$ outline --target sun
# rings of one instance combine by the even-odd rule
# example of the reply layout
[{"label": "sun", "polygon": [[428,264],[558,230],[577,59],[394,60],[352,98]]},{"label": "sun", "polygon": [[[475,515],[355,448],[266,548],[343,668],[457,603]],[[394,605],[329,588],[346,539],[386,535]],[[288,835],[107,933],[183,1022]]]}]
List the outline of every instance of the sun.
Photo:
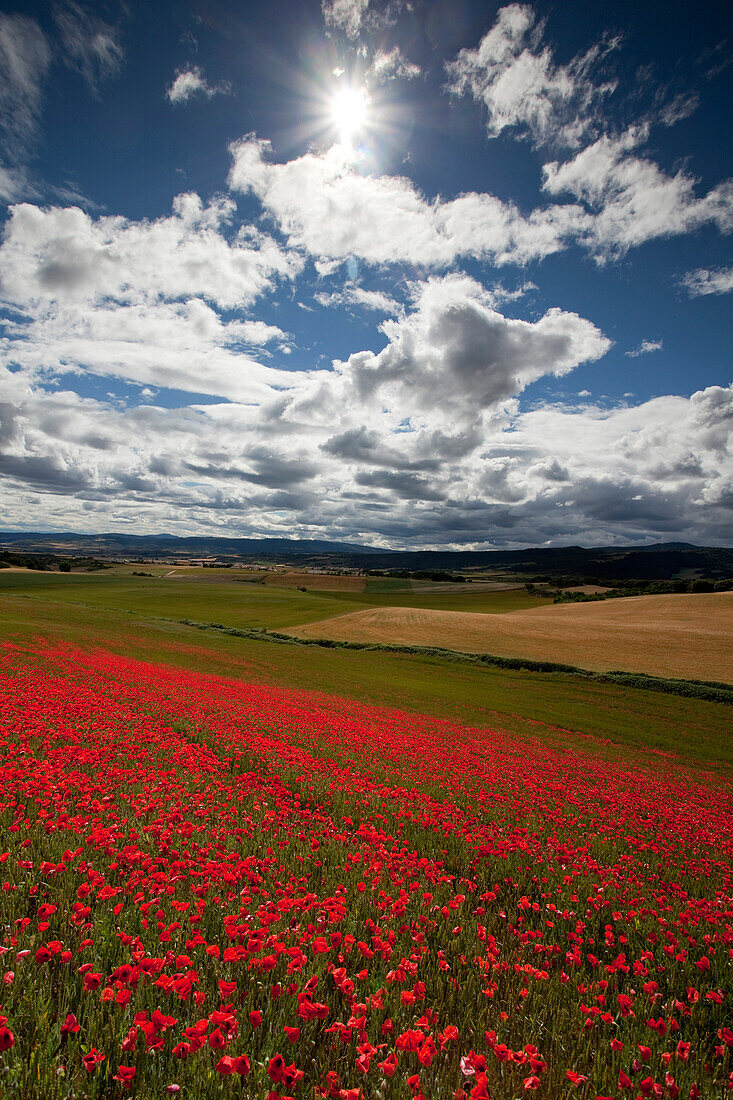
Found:
[{"label": "sun", "polygon": [[365,127],[368,119],[369,97],[364,89],[347,86],[338,90],[334,95],[331,102],[331,113],[332,123],[338,131],[342,142],[348,145],[352,142],[359,131]]}]

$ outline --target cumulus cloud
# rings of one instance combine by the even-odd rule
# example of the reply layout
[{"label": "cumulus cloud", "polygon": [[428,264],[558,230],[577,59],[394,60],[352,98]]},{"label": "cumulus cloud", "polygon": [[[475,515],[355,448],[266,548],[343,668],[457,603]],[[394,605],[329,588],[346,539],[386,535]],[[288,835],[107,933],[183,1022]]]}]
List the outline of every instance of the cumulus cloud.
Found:
[{"label": "cumulus cloud", "polygon": [[171,215],[151,222],[104,216],[93,218],[77,208],[42,208],[25,203],[12,209],[0,250],[0,295],[20,313],[5,323],[5,334],[0,344],[4,356],[28,372],[47,375],[82,370],[143,385],[161,386],[241,400],[271,394],[273,386],[288,386],[288,375],[254,361],[247,349],[288,339],[279,327],[251,317],[223,319],[219,311],[248,308],[280,278],[290,278],[302,268],[302,259],[286,252],[269,237],[247,226],[233,232],[229,223],[232,207],[230,200],[216,200],[205,207],[196,194],[178,195]]},{"label": "cumulus cloud", "polygon": [[93,6],[68,0],[63,6],[55,9],[54,18],[60,33],[64,62],[81,73],[91,89],[95,90],[100,82],[119,73],[124,61],[124,51],[121,44],[118,30],[105,22],[97,15]]},{"label": "cumulus cloud", "polygon": [[661,350],[663,346],[662,340],[654,340],[644,339],[637,347],[626,352],[625,356],[635,358],[642,355]]},{"label": "cumulus cloud", "polygon": [[733,267],[714,269],[699,269],[689,272],[682,278],[681,283],[687,290],[691,297],[724,294],[733,290]]},{"label": "cumulus cloud", "polygon": [[[408,289],[411,302],[396,319],[384,321],[382,351],[358,351],[328,370],[282,372],[253,361],[246,345],[283,338],[276,325],[220,317],[211,299],[161,300],[156,291],[138,291],[127,301],[70,299],[51,308],[27,296],[14,341],[2,348],[16,372],[0,368],[0,506],[22,515],[30,508],[44,526],[95,528],[113,503],[116,526],[134,522],[137,530],[194,529],[231,534],[292,532],[403,545],[510,545],[576,539],[590,543],[655,536],[707,541],[721,539],[728,521],[733,391],[715,386],[686,398],[667,397],[620,408],[546,406],[522,411],[517,398],[536,378],[569,372],[604,355],[609,342],[589,321],[555,307],[533,322],[512,318],[500,310],[500,295],[463,275],[433,277]],[[222,394],[221,403],[159,408],[152,393],[138,406],[77,396],[72,390],[74,368],[148,384]]]},{"label": "cumulus cloud", "polygon": [[491,195],[471,192],[449,201],[427,199],[407,177],[366,174],[361,168],[358,154],[337,145],[322,153],[309,153],[282,164],[270,162],[270,143],[250,136],[231,145],[233,162],[229,177],[231,190],[254,193],[294,248],[302,248],[321,259],[336,260],[355,256],[371,264],[407,263],[419,266],[448,266],[460,255],[491,259],[495,264],[525,263],[563,249],[565,237],[577,231],[586,216],[583,209],[573,204],[555,205],[523,216],[513,203],[505,203]]},{"label": "cumulus cloud", "polygon": [[342,32],[351,39],[355,39],[359,33],[369,5],[369,0],[322,0],[322,9],[326,27],[332,30],[337,30]]},{"label": "cumulus cloud", "polygon": [[[516,396],[542,375],[563,375],[579,364],[600,358],[610,344],[594,325],[574,314],[552,309],[535,323],[508,318],[494,307],[492,295],[470,277],[434,277],[413,288],[413,309],[381,325],[387,343],[380,352],[361,351],[333,364],[334,370],[309,372],[280,397],[270,432],[287,433],[287,438],[309,435],[322,455],[338,459],[354,480],[354,490],[342,482],[338,493],[371,490],[369,507],[388,505],[392,496],[423,502],[450,498],[456,487],[456,471],[472,469],[478,448],[490,437],[506,429],[517,410]],[[472,499],[481,486],[465,484],[466,491]]]},{"label": "cumulus cloud", "polygon": [[[337,363],[333,383],[339,399],[363,409],[375,404],[403,420],[443,431],[472,425],[484,411],[502,405],[544,374],[563,375],[582,362],[594,361],[604,354],[611,344],[594,325],[572,313],[551,309],[536,323],[507,318],[495,309],[483,287],[466,276],[433,277],[417,288],[416,309],[402,318],[385,321],[381,327],[389,343],[380,353],[357,352],[344,363]],[[327,381],[318,388],[320,402]]]},{"label": "cumulus cloud", "polygon": [[45,527],[97,529],[114,503],[115,525],[143,530],[197,530],[230,534],[301,533],[407,546],[456,545],[521,545],[576,540],[589,544],[657,537],[724,543],[730,530],[731,436],[733,429],[733,390],[714,386],[687,397],[664,397],[624,408],[546,406],[485,423],[472,448],[437,455],[428,433],[405,449],[388,415],[371,413],[371,423],[333,434],[329,427],[282,420],[284,403],[202,405],[176,410],[147,405],[131,408],[79,396],[65,389],[49,392],[0,369],[0,384],[7,401],[0,409],[0,506],[9,514],[34,514]]},{"label": "cumulus cloud", "polygon": [[461,50],[456,59],[446,65],[449,78],[448,89],[455,95],[469,94],[487,109],[487,133],[494,138],[506,129],[518,129],[529,134],[536,144],[554,143],[575,148],[594,125],[597,105],[617,87],[613,80],[596,86],[589,75],[603,55],[618,44],[616,40],[597,44],[564,66],[555,64],[549,47],[540,48],[544,24],[537,21],[532,6],[524,4],[512,4],[499,11],[495,25],[482,39],[477,48]]},{"label": "cumulus cloud", "polygon": [[[129,505],[163,523],[174,506],[187,510],[189,522],[211,527],[211,514],[272,531],[287,523],[327,529],[352,525],[352,536],[380,518],[395,532],[412,514],[445,503],[446,520],[467,536],[477,506],[518,504],[525,494],[511,461],[486,450],[499,445],[516,412],[516,394],[543,374],[563,374],[602,355],[609,343],[589,321],[554,308],[533,323],[500,314],[491,292],[470,278],[452,275],[413,286],[411,310],[383,324],[385,346],[380,353],[358,352],[329,370],[285,372],[253,362],[242,343],[261,333],[244,322],[224,321],[204,300],[168,302],[153,299],[110,305],[107,299],[83,310],[67,309],[20,321],[10,348],[16,373],[1,372],[0,385],[10,415],[0,414],[3,429],[2,470],[13,493],[39,492],[53,521],[55,495],[69,498],[69,518],[88,504],[114,500],[118,515]],[[131,408],[79,397],[69,389],[74,369],[146,384],[219,394],[231,403],[158,409],[151,394],[148,403]],[[459,494],[469,502],[457,516]],[[418,526],[418,539],[429,534]]]},{"label": "cumulus cloud", "polygon": [[602,137],[584,149],[569,161],[548,163],[543,168],[543,191],[555,195],[568,192],[587,205],[589,216],[580,227],[580,238],[599,256],[620,254],[651,239],[683,234],[711,222],[726,233],[733,227],[733,181],[725,181],[700,198],[695,193],[695,180],[680,169],[673,177],[665,174],[654,161],[634,154],[634,150],[647,139],[646,127],[635,127],[616,137]]},{"label": "cumulus cloud", "polygon": [[246,226],[227,235],[235,206],[229,199],[215,199],[205,207],[197,195],[189,193],[175,197],[172,214],[153,221],[133,221],[117,216],[92,217],[77,207],[42,208],[28,203],[14,206],[0,248],[0,291],[9,301],[23,305],[91,302],[111,298],[124,302],[200,296],[226,309],[246,305],[264,291],[275,277],[293,275],[303,265],[297,256],[287,253],[270,237]]},{"label": "cumulus cloud", "polygon": [[543,166],[545,195],[572,194],[577,202],[554,202],[524,215],[515,204],[486,193],[469,192],[448,200],[425,197],[408,177],[369,174],[359,152],[336,144],[323,153],[310,152],[283,163],[272,163],[270,144],[251,135],[231,145],[230,189],[255,194],[293,248],[304,249],[325,265],[353,256],[372,265],[405,263],[420,267],[446,267],[462,256],[491,261],[494,265],[525,264],[558,253],[574,242],[591,251],[601,263],[651,239],[683,234],[712,222],[724,233],[733,227],[733,181],[723,182],[699,198],[695,193],[695,180],[681,171],[669,177],[652,161],[632,153],[647,131],[637,128],[615,138],[600,138],[568,162],[552,162]]},{"label": "cumulus cloud", "polygon": [[[696,180],[683,170],[668,175],[654,160],[639,151],[648,142],[652,123],[670,126],[694,112],[698,98],[686,92],[658,105],[642,120],[619,134],[603,116],[604,105],[616,86],[615,81],[595,82],[591,76],[605,55],[619,44],[619,39],[602,40],[564,66],[555,63],[550,46],[543,46],[544,23],[536,18],[533,8],[525,4],[512,4],[500,10],[495,24],[475,49],[465,49],[448,65],[449,91],[457,95],[469,94],[487,109],[487,131],[491,138],[509,130],[531,137],[535,145],[571,150],[571,159],[559,159],[543,165],[543,192],[553,196],[571,195],[580,205],[573,208],[575,219],[559,229],[558,240],[572,240],[588,248],[602,262],[653,239],[685,234],[711,223],[724,233],[733,228],[733,181],[727,179],[702,196],[696,193]],[[563,207],[551,207],[543,213],[547,223],[556,228]]]},{"label": "cumulus cloud", "polygon": [[197,66],[191,66],[184,69],[178,70],[174,79],[166,91],[166,98],[174,105],[185,103],[197,95],[202,95],[209,99],[218,94],[228,94],[230,90],[229,84],[210,85],[206,80],[201,69]]}]

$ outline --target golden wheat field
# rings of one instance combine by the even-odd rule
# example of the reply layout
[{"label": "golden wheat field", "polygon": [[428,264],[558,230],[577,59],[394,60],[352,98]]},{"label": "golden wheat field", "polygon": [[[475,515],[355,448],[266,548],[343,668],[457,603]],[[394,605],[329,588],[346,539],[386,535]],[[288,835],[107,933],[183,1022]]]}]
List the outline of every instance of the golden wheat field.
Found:
[{"label": "golden wheat field", "polygon": [[368,609],[288,630],[299,637],[391,644],[436,646],[463,651],[563,662],[598,671],[616,669],[672,677],[733,681],[733,593],[643,596],[597,602],[546,606],[498,615],[388,607]]}]

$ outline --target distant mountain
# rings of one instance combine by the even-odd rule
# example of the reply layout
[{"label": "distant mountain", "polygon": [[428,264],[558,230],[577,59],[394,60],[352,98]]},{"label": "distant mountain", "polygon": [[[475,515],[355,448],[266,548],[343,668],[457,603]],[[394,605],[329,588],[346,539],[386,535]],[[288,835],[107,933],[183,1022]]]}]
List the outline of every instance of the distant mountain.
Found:
[{"label": "distant mountain", "polygon": [[524,578],[565,584],[633,580],[649,581],[682,578],[727,579],[733,577],[733,549],[705,547],[676,542],[628,548],[616,547],[585,548],[578,545],[505,551],[387,551],[367,546],[324,540],[291,540],[280,538],[246,539],[196,536],[104,534],[0,532],[0,549],[52,557],[82,556],[104,560],[146,560],[215,559],[223,563],[261,561],[391,572],[494,570]]},{"label": "distant mountain", "polygon": [[733,577],[733,549],[698,547],[688,544],[673,543],[637,548],[604,547],[600,548],[585,548],[578,546],[527,549],[514,551],[460,552],[429,551],[394,553],[377,552],[364,559],[355,558],[356,563],[365,569],[450,570],[488,569],[566,584],[629,580],[662,580],[703,577],[714,580]]}]

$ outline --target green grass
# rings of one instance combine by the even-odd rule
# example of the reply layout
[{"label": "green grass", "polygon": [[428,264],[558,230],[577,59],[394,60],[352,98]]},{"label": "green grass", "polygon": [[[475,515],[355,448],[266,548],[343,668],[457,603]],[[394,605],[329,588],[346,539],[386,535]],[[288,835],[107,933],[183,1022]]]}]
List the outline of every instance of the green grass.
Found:
[{"label": "green grass", "polygon": [[[552,600],[529,595],[524,589],[497,591],[472,591],[471,586],[467,586],[467,591],[445,592],[397,591],[377,594],[370,590],[363,593],[322,593],[335,601],[342,601],[369,607],[398,607],[493,614],[497,614],[549,605]],[[345,613],[334,609],[333,615]]]},{"label": "green grass", "polygon": [[410,580],[405,578],[389,577],[369,577],[366,581],[365,592],[368,594],[405,592],[413,590]]},{"label": "green grass", "polygon": [[550,601],[530,596],[522,590],[512,591],[455,593],[396,591],[362,593],[310,591],[253,583],[245,576],[233,577],[230,571],[203,570],[180,577],[132,577],[128,571],[90,574],[30,573],[0,573],[0,592],[10,589],[35,597],[40,592],[55,600],[176,619],[187,618],[199,621],[215,621],[231,627],[280,629],[312,622],[369,607],[390,606],[500,613],[541,605]]},{"label": "green grass", "polygon": [[[593,750],[611,756],[619,746],[676,753],[689,762],[727,769],[733,764],[730,709],[723,704],[660,694],[644,689],[588,682],[568,674],[519,671],[465,665],[439,657],[276,644],[200,630],[163,619],[155,619],[154,581],[148,602],[123,610],[109,610],[87,598],[86,607],[72,602],[74,577],[46,587],[34,578],[32,596],[7,586],[0,593],[0,638],[43,636],[50,639],[103,647],[120,654],[246,680],[292,688],[314,689],[369,703],[451,718],[471,725],[504,730],[522,736],[542,736],[572,752],[575,746],[589,746],[582,733],[602,740],[593,742]],[[284,599],[316,600],[309,594],[274,591]],[[104,586],[90,584],[84,594],[104,594]]]},{"label": "green grass", "polygon": [[[0,592],[7,588],[34,598],[42,595],[61,604],[70,603],[168,618],[188,618],[219,622],[236,627],[280,628],[314,621],[340,613],[340,604],[335,611],[332,602],[317,593],[303,593],[299,590],[239,582],[205,583],[207,581],[93,575],[80,577],[60,574],[14,574],[7,577],[0,575]],[[20,577],[31,580],[26,586],[17,582]],[[11,584],[2,585],[6,578]]]}]

